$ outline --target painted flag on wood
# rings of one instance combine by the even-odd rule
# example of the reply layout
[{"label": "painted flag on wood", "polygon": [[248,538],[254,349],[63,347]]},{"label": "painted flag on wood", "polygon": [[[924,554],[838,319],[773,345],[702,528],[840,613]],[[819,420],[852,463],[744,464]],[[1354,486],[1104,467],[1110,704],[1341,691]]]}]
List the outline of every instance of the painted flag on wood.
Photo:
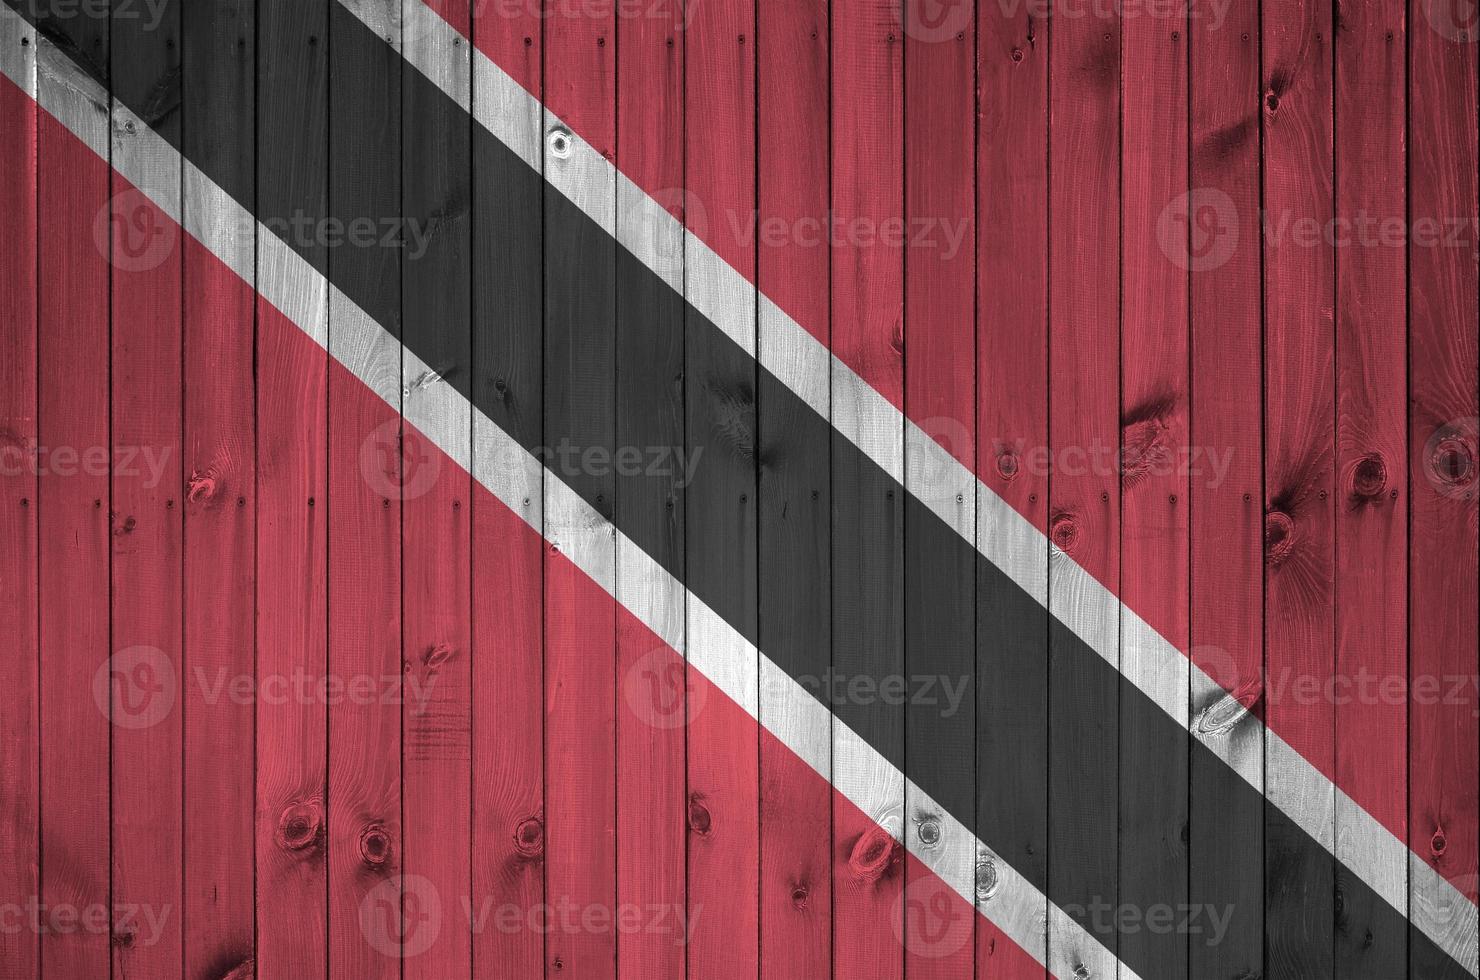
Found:
[{"label": "painted flag on wood", "polygon": [[1464,977],[1479,974],[1476,448],[1480,395],[1475,10],[1446,0],[1287,3],[879,0],[7,0],[0,13],[3,371],[0,399],[0,578],[9,691],[0,695],[0,976],[725,978]]}]

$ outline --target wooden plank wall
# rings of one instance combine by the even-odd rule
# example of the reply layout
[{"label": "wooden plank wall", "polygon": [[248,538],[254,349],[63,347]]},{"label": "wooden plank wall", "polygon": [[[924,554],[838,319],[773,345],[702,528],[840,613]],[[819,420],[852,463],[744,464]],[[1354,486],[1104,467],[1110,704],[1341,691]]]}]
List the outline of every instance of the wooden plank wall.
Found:
[{"label": "wooden plank wall", "polygon": [[[165,977],[988,978],[1015,968],[981,923],[958,944],[918,941],[935,876],[972,883],[986,911],[996,871],[909,781],[955,782],[998,852],[1048,893],[1253,909],[1220,944],[1099,930],[1085,914],[1041,918],[1048,976],[1081,976],[1089,932],[1148,977],[1462,977],[1412,936],[1379,931],[1380,901],[1270,810],[1233,797],[1191,741],[1169,753],[1103,678],[1077,669],[1054,613],[1195,731],[1247,706],[1345,791],[1310,794],[1271,735],[1237,726],[1220,750],[1229,766],[1343,858],[1367,810],[1412,847],[1377,870],[1420,930],[1474,945],[1456,905],[1480,891],[1480,646],[1479,29],[1460,0],[1190,0],[1132,5],[891,0],[662,0],[589,6],[418,0],[181,0],[146,28],[114,0],[111,17],[82,16],[51,32],[116,103],[91,101],[65,72],[38,70],[35,40],[0,31],[9,80],[0,86],[0,658],[0,906],[140,907],[153,917],[100,930],[0,929],[0,977]],[[400,214],[408,238],[366,260],[314,239],[290,244],[337,292],[225,217],[183,168],[152,175],[153,206],[73,134],[123,166],[149,149],[147,126],[262,216]],[[969,682],[962,716],[912,704],[871,714],[872,755],[838,721],[812,728],[766,680],[755,647],[825,685],[943,669]],[[947,565],[911,551],[912,511],[874,469],[915,493],[938,488],[919,441],[934,438],[986,487],[930,504],[1047,608],[1013,620],[967,559]],[[500,452],[505,433],[552,451],[550,432],[611,459],[638,437],[706,450],[707,480],[584,472],[575,497]],[[831,424],[824,449],[746,353],[786,350],[790,317],[833,353],[811,395]],[[531,196],[479,138],[476,119],[506,111],[499,69],[546,104],[502,131],[550,182]],[[645,577],[651,563],[681,572],[704,564],[738,611],[727,624],[672,582]],[[500,913],[568,906],[606,910],[611,928],[500,927]],[[1048,537],[1038,551],[1005,554],[988,491]],[[1432,698],[1301,698],[1305,680],[1381,692],[1402,681]],[[958,249],[916,248],[914,217],[961,225]],[[616,929],[625,908],[662,909],[679,933]],[[728,311],[734,348],[694,342],[713,309]],[[684,658],[726,647],[734,675],[706,679]],[[353,683],[395,680],[397,699],[330,696]],[[344,292],[390,314],[376,344]],[[1171,673],[1156,666],[1153,630],[1190,654]],[[574,172],[572,139],[619,168]],[[877,429],[879,396],[919,425]],[[1120,466],[1048,467],[1104,448]],[[403,55],[440,67],[441,99]],[[1094,599],[1077,564],[1131,607]],[[662,256],[655,278],[633,273],[642,251]],[[696,235],[741,275],[719,276]],[[372,23],[384,49],[347,42]],[[811,766],[771,733],[805,741]],[[653,219],[642,188],[677,221]]]}]

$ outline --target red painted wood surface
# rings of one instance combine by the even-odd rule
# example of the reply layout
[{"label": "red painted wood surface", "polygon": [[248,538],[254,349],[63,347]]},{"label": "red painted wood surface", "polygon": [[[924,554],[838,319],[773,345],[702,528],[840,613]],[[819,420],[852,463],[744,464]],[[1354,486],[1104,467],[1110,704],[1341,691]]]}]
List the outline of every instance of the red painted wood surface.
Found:
[{"label": "red painted wood surface", "polygon": [[[1470,250],[1442,247],[1431,237],[1425,247],[1409,247],[1409,340],[1408,483],[1410,502],[1408,673],[1410,691],[1425,677],[1472,677],[1477,671],[1477,532],[1480,504],[1476,491],[1480,405],[1477,321],[1480,317],[1480,285]],[[1460,8],[1427,0],[1413,5],[1410,39],[1409,126],[1409,215],[1412,222],[1470,220],[1477,211],[1476,26],[1464,20]],[[1480,723],[1475,717],[1476,693],[1473,688],[1458,698],[1431,697],[1410,706],[1408,829],[1411,850],[1473,902],[1480,890],[1475,813],[1480,806]],[[1416,886],[1410,892],[1412,906],[1431,921],[1447,919],[1450,903]],[[1443,967],[1416,953],[1409,964],[1412,974],[1446,975]]]},{"label": "red painted wood surface", "polygon": [[[154,686],[147,675],[111,671],[109,643],[109,255],[97,244],[96,219],[109,200],[109,169],[56,120],[43,113],[38,124],[38,214],[48,214],[37,233],[38,276],[38,446],[54,447],[39,493],[39,646],[45,653],[40,678],[41,801],[40,902],[48,907],[70,906],[110,911],[109,782],[110,711],[126,699],[136,707]],[[42,975],[102,976],[109,972],[112,926],[67,932],[45,931],[40,938]],[[106,140],[107,116],[96,112],[83,114],[91,133]],[[127,687],[138,677],[146,686],[132,691]]]},{"label": "red painted wood surface", "polygon": [[[1278,697],[1292,676],[1407,675],[1408,686],[1475,674],[1475,271],[1466,249],[1301,246],[1259,234],[1260,159],[1268,221],[1378,214],[1469,218],[1475,210],[1474,45],[1433,26],[1446,11],[1417,0],[1406,23],[1385,3],[1332,12],[1317,6],[1231,11],[1228,22],[1069,22],[1047,25],[984,7],[962,37],[927,43],[867,11],[713,9],[692,23],[528,24],[497,23],[478,43],[501,59],[534,58],[521,76],[640,183],[698,187],[715,223],[737,208],[796,217],[826,205],[874,216],[975,207],[993,231],[952,261],[875,249],[730,257],[808,327],[828,316],[817,277],[832,275],[832,346],[908,410],[981,428],[977,445],[949,446],[1092,571],[1221,683],[1254,702],[1267,658],[1262,716],[1471,898],[1476,875],[1473,691],[1436,703],[1299,704]],[[100,474],[3,474],[0,585],[15,687],[3,723],[5,894],[82,904],[133,901],[176,906],[157,946],[101,935],[0,935],[4,975],[100,975],[110,954],[119,971],[233,968],[254,957],[262,973],[398,975],[360,929],[361,906],[392,872],[431,875],[442,903],[442,945],[406,972],[548,971],[550,975],[778,974],[966,975],[965,960],[904,957],[889,925],[904,883],[929,874],[910,858],[865,881],[848,862],[880,832],[712,686],[699,722],[676,732],[635,725],[607,668],[656,649],[670,668],[681,661],[444,457],[446,486],[406,507],[364,483],[360,447],[398,417],[193,242],[150,271],[110,267],[95,245],[95,217],[122,182],[43,114],[36,195],[10,181],[0,262],[7,382],[0,408],[5,443],[101,448],[114,462]],[[463,685],[437,688],[439,719],[470,723],[469,750],[455,757],[418,755],[418,709],[208,699],[196,677],[400,674],[403,600],[411,692],[451,661]],[[1329,975],[1365,969],[1359,933],[1331,923],[1339,883],[1328,870],[1283,868],[1273,841],[1269,898],[1271,975]],[[700,929],[688,949],[657,936],[507,934],[466,920],[462,899],[530,907],[557,893],[598,903],[688,902]],[[1051,419],[1056,445],[1151,442],[1230,454],[1227,475],[1045,476],[1019,454],[1047,444]],[[93,701],[97,670],[126,647],[155,646],[178,680],[176,710],[143,731],[112,723]],[[1191,900],[1230,856],[1199,852],[1198,818],[1245,819],[1200,799],[1193,771],[1188,851],[1174,822],[1125,820],[1117,875],[1124,895],[1140,840],[1160,861],[1187,862]],[[1164,204],[1211,188],[1241,234],[1216,268],[1182,269],[1163,236]],[[26,174],[28,102],[5,88],[6,170]],[[705,120],[734,132],[662,143],[686,109],[671,97],[679,73]],[[644,838],[621,834],[689,785],[715,833],[697,833],[690,801]],[[978,922],[978,974],[1033,972]],[[171,452],[161,478],[120,471],[116,451],[138,443]],[[831,851],[836,897],[814,883],[798,916],[795,874]],[[1207,948],[1193,951],[1189,976],[1257,969]],[[767,92],[811,84],[816,101],[767,112]],[[191,960],[226,935],[241,948],[232,963]],[[400,826],[404,724],[410,824]],[[975,187],[952,167],[976,151]],[[1190,103],[1141,96],[1190,86]],[[617,108],[591,123],[590,93]],[[978,127],[933,134],[976,111]],[[935,93],[928,106],[905,104],[911,88]],[[786,825],[826,826],[836,826],[801,840]],[[795,48],[767,48],[768,25]],[[965,301],[972,260],[979,305]],[[54,217],[33,231],[32,206]]]},{"label": "red painted wood surface", "polygon": [[[33,95],[10,81],[0,77],[0,126],[8,135],[0,145],[0,166],[9,177],[0,187],[0,214],[5,214],[4,235],[0,239],[0,306],[6,310],[0,342],[5,373],[0,378],[0,449],[5,465],[0,474],[0,625],[6,636],[3,649],[11,682],[0,696],[0,778],[6,788],[0,824],[0,902],[16,906],[38,893],[39,789],[40,769],[37,526],[39,475],[29,463],[29,455],[37,443],[37,140],[38,110]],[[0,974],[8,979],[34,976],[39,966],[40,936],[21,930],[0,937]],[[34,86],[34,60],[28,72]]]},{"label": "red painted wood surface", "polygon": [[[687,909],[688,834],[686,823],[688,702],[683,657],[619,607],[616,644],[616,909]],[[672,5],[642,17],[619,17],[614,26],[617,46],[617,165],[644,186],[664,189],[655,198],[680,222],[685,219],[684,173],[685,71],[689,32],[681,5]],[[617,446],[634,444],[628,418],[657,399],[671,425],[664,438],[682,444],[685,388],[674,379],[684,371],[682,344],[656,351],[628,339],[649,335],[644,311],[653,309],[650,291],[626,286],[617,282]],[[663,523],[664,559],[681,560],[685,541],[684,492],[662,480],[625,480],[617,487],[617,509]],[[617,976],[623,980],[684,975],[686,946],[671,933],[635,928],[617,939]],[[651,595],[665,622],[684,633],[684,600],[679,589],[658,589],[627,571],[640,549],[623,541],[617,557],[619,597]],[[642,216],[634,199],[620,195],[616,208],[618,247],[632,248],[660,231]],[[684,258],[681,225],[675,223],[661,235],[661,248],[674,282],[681,283]],[[669,300],[653,318],[681,322],[681,303]]]},{"label": "red painted wood surface", "polygon": [[[580,909],[613,907],[617,894],[616,821],[617,817],[616,680],[618,608],[614,600],[561,553],[561,547],[587,549],[614,583],[617,569],[612,543],[565,515],[546,510],[550,543],[545,546],[544,572],[545,618],[545,786],[546,810],[545,889],[547,906]],[[608,7],[594,17],[554,16],[544,22],[545,103],[550,112],[565,120],[601,154],[610,157],[617,150],[615,13]],[[557,269],[561,244],[546,221],[546,333],[559,332],[567,361],[557,359],[546,341],[546,417],[557,411],[578,422],[597,444],[610,445],[615,441],[612,423],[583,414],[579,400],[548,383],[556,372],[571,372],[582,359],[570,340],[580,330],[587,344],[606,351],[613,346],[613,318],[607,314],[590,323],[570,322],[582,299],[573,296],[569,305],[551,303],[551,291],[591,291],[609,304],[610,271]],[[616,976],[617,938],[611,933],[554,928],[545,936],[544,975],[549,980],[578,976],[607,980]],[[596,205],[606,222],[614,220],[615,188],[605,186]],[[607,391],[612,379],[580,379]],[[552,170],[560,163],[546,148],[545,165]]]},{"label": "red painted wood surface", "polygon": [[[327,491],[327,355],[322,347],[303,341],[297,327],[260,297],[257,310],[258,362],[278,365],[279,370],[258,377],[257,685],[277,686],[301,677],[310,691],[327,675],[327,528],[321,504]],[[256,700],[258,971],[298,969],[301,964],[324,962],[327,939],[325,870],[320,850],[325,828],[326,707],[321,699],[290,696]]]},{"label": "red painted wood surface", "polygon": [[[112,477],[110,628],[114,673],[133,671],[139,680],[151,673],[168,693],[140,693],[138,710],[126,699],[114,704],[111,759],[132,763],[111,766],[112,901],[142,909],[179,908],[182,896],[182,712],[177,706],[177,686],[186,666],[182,655],[181,384],[183,248],[177,225],[114,173],[111,297],[111,437],[116,448]],[[144,922],[126,929],[113,944],[115,970],[170,973],[182,959],[181,921],[173,915],[155,935]],[[125,137],[118,152],[129,153]]]},{"label": "red painted wood surface", "polygon": [[[403,978],[430,980],[469,973],[473,948],[471,906],[473,692],[472,579],[472,481],[466,466],[472,450],[471,414],[450,409],[442,360],[415,367],[403,353],[401,454],[402,664],[408,697],[401,699],[403,849],[401,888]],[[471,223],[459,208],[471,193],[468,137],[437,124],[452,108],[422,102],[404,78],[417,70],[402,64],[401,170],[403,214],[427,227],[445,215],[436,243],[421,253],[402,250],[402,329],[405,336],[439,336],[438,354],[454,363],[467,364],[472,341],[470,263]],[[428,37],[405,38],[444,65],[450,85],[462,100],[470,97],[473,75],[466,47],[431,43]],[[438,9],[463,36],[470,30],[471,4],[452,0]],[[437,468],[427,480],[424,461]],[[412,409],[416,399],[429,408]]]},{"label": "red painted wood surface", "polygon": [[[838,226],[878,228],[887,217],[901,214],[904,203],[904,40],[892,7],[859,0],[837,0],[831,6],[831,210]],[[903,976],[903,952],[894,938],[893,925],[903,901],[904,867],[899,845],[884,831],[903,832],[903,789],[891,783],[866,785],[835,748],[833,760],[835,783],[853,782],[851,789],[867,791],[863,800],[833,810],[833,975],[868,975],[884,980]],[[830,348],[869,384],[896,402],[903,397],[904,257],[898,242],[862,247],[856,237],[846,236],[832,251]],[[898,633],[903,603],[878,594],[866,598],[874,605],[867,636],[855,645],[842,608],[847,597],[835,585],[833,671],[883,676],[903,669],[903,649]],[[875,520],[897,533],[904,520],[898,501],[857,500],[837,513],[860,516],[834,520],[834,542],[859,536],[859,523]],[[843,561],[869,562],[865,556],[840,558],[834,550],[835,581],[872,581],[876,587],[903,574],[896,558],[880,556],[880,569],[839,569]],[[881,440],[888,449],[885,464],[903,469],[903,433],[888,432]],[[853,394],[835,389],[831,415],[835,419],[853,411]],[[834,500],[862,494],[845,486],[850,474],[834,466]],[[903,717],[893,737],[903,744]]]},{"label": "red painted wood surface", "polygon": [[[1403,250],[1386,245],[1357,222],[1380,215],[1389,228],[1404,214],[1407,190],[1405,172],[1406,33],[1402,12],[1380,1],[1343,6],[1335,45],[1334,120],[1335,216],[1359,227],[1354,241],[1336,248],[1335,418],[1335,539],[1336,677],[1343,682],[1335,713],[1335,779],[1357,803],[1403,838],[1407,793],[1407,704],[1394,696],[1407,670],[1407,502],[1398,460],[1406,459],[1407,377],[1406,266]],[[1350,897],[1342,901],[1345,927],[1337,932],[1335,975],[1398,975],[1406,966],[1400,942],[1368,943],[1376,908]],[[1335,838],[1356,822],[1353,809],[1343,804],[1336,810]],[[1385,878],[1401,886],[1409,871],[1395,861],[1382,869]],[[1373,696],[1370,678],[1383,678],[1387,693]]]},{"label": "red painted wood surface", "polygon": [[[697,711],[688,721],[688,873],[687,906],[691,924],[687,950],[688,975],[727,980],[759,980],[759,726],[749,713],[726,714],[712,710]],[[756,12],[760,0],[724,0],[693,6],[686,31],[685,72],[684,187],[711,211],[712,220],[744,223],[756,211]],[[750,491],[737,500],[686,501],[686,544],[703,537],[726,542],[722,562],[734,570],[734,590],[751,597],[743,608],[755,609],[757,541],[754,465],[750,465]],[[691,427],[710,423],[710,393],[722,393],[741,406],[738,425],[753,426],[755,405],[754,376],[729,375],[721,364],[703,362],[686,352],[686,422]],[[685,264],[685,293],[731,303],[739,334],[754,348],[756,329],[754,300],[724,289]],[[719,251],[750,282],[756,275],[755,245],[733,233]],[[718,699],[702,693],[707,682],[691,669],[687,676],[694,701]],[[754,675],[756,660],[752,652],[737,676]],[[748,469],[743,454],[735,472]],[[706,637],[693,636],[690,642],[713,642]]]},{"label": "red painted wood surface", "polygon": [[[1014,17],[999,5],[981,6],[978,20],[977,235],[977,470],[988,488],[1040,528],[1048,526],[1048,472],[1041,462],[1048,443],[1049,101],[1048,23],[1042,16]],[[978,821],[999,829],[1003,843],[1040,877],[1046,873],[1046,846],[1048,663],[1010,655],[1016,637],[1002,635],[991,596],[981,595],[978,617]],[[1015,953],[979,922],[976,938],[978,977],[1009,970]],[[1047,595],[1048,547],[1020,557],[1040,595]],[[1020,684],[1041,694],[1030,703],[999,694]],[[984,508],[978,511],[979,537],[989,541],[996,528]],[[1047,612],[1029,627],[1039,638],[1048,632]],[[1040,747],[1025,758],[1024,743]]]},{"label": "red painted wood surface", "polygon": [[[1050,24],[1050,140],[1049,444],[1052,460],[1049,482],[1049,537],[1055,549],[1048,569],[1048,609],[1059,619],[1076,615],[1110,663],[1120,664],[1119,611],[1110,603],[1088,603],[1070,576],[1066,556],[1114,591],[1119,583],[1121,486],[1111,461],[1120,442],[1120,377],[1110,366],[1118,362],[1120,338],[1121,167],[1120,148],[1122,25],[1111,16],[1087,16]],[[1050,790],[1048,800],[1048,894],[1061,887],[1092,895],[1119,895],[1118,828],[1118,690],[1089,680],[1065,663],[1050,634],[1049,667]],[[1083,939],[1050,927],[1048,967],[1056,975],[1072,974],[1085,955]],[[1055,843],[1094,841],[1074,863],[1052,861]],[[1113,953],[1119,948],[1114,934],[1095,937]],[[1100,777],[1091,786],[1076,777],[1075,772],[1097,772]]]},{"label": "red painted wood surface", "polygon": [[[760,708],[760,909],[759,976],[798,980],[832,974],[832,795],[826,781],[764,729],[782,709],[762,689]],[[757,5],[756,49],[757,105],[767,107],[757,118],[757,226],[820,227],[829,212],[830,139],[829,100],[830,1],[776,4],[761,0]],[[759,474],[762,646],[770,636],[779,636],[812,653],[810,663],[828,662],[831,655],[830,496],[829,460],[807,460],[787,452],[796,420],[766,407],[763,397],[758,407],[759,455],[774,461]],[[829,315],[831,250],[821,240],[792,234],[778,247],[757,248],[757,288],[804,324],[819,325],[825,342]],[[791,561],[801,548],[815,549],[800,610],[780,588],[766,589],[773,563]],[[776,342],[762,322],[756,343],[763,358]],[[798,827],[816,828],[813,833],[797,833]]]},{"label": "red painted wood surface", "polygon": [[[1146,622],[1180,650],[1189,647],[1189,493],[1191,479],[1189,425],[1189,270],[1161,243],[1166,204],[1188,193],[1188,50],[1186,4],[1175,4],[1166,18],[1126,18],[1122,37],[1122,276],[1120,360],[1121,599]],[[1120,743],[1123,787],[1120,800],[1120,900],[1144,907],[1159,893],[1184,903],[1189,861],[1182,829],[1188,824],[1188,751],[1157,752],[1155,736],[1135,718],[1123,716]],[[1166,669],[1141,658],[1149,637],[1144,627],[1122,613],[1122,665],[1129,676],[1185,705],[1190,682],[1186,669]],[[1186,944],[1165,944],[1136,931],[1122,936],[1123,955],[1133,955],[1167,977],[1188,976]],[[1134,787],[1156,785],[1156,792],[1138,793]],[[1167,778],[1147,780],[1150,772],[1168,773]]]},{"label": "red painted wood surface", "polygon": [[[543,547],[539,533],[474,483],[473,490],[472,592],[473,728],[472,907],[477,915],[497,915],[506,908],[534,908],[545,902],[544,687]],[[473,35],[479,47],[493,52],[520,83],[538,90],[542,75],[542,22],[531,9],[509,18],[489,4],[473,4]],[[503,970],[518,976],[541,977],[545,938],[532,928],[498,929],[483,917],[473,929],[472,969],[475,977]],[[483,364],[484,350],[501,331],[487,328],[475,299],[475,364]],[[523,517],[542,516],[543,504],[532,487],[521,501]],[[474,102],[480,98],[480,68],[475,67]],[[474,459],[484,451],[475,423]]]},{"label": "red painted wood surface", "polygon": [[[1260,235],[1260,75],[1258,10],[1249,4],[1230,7],[1228,22],[1219,29],[1207,0],[1189,6],[1190,136],[1189,196],[1164,211],[1169,250],[1189,267],[1190,336],[1188,442],[1204,455],[1190,486],[1189,659],[1209,680],[1192,686],[1189,705],[1194,723],[1214,717],[1231,692],[1245,708],[1255,709],[1262,696],[1264,656],[1263,515],[1263,422],[1261,402],[1247,394],[1262,387],[1262,247]],[[1264,812],[1258,799],[1241,805],[1219,793],[1218,761],[1194,759],[1189,775],[1188,892],[1190,902],[1263,909],[1264,870],[1246,854],[1262,851]],[[1248,933],[1235,934],[1222,944],[1189,943],[1189,976],[1234,976],[1262,972],[1263,916],[1252,916]],[[1263,786],[1263,739],[1256,727],[1232,730],[1232,762],[1257,786]],[[1220,828],[1238,827],[1235,845],[1220,841]]]},{"label": "red painted wood surface", "polygon": [[[1323,242],[1297,239],[1284,230],[1297,221],[1329,228],[1333,213],[1332,76],[1331,12],[1323,2],[1277,11],[1263,20],[1265,270],[1265,624],[1266,718],[1299,752],[1327,773],[1334,764],[1335,707],[1328,698],[1300,699],[1280,694],[1275,685],[1308,677],[1323,685],[1335,670],[1334,539],[1335,499],[1334,250]],[[1317,856],[1302,866],[1291,859],[1296,842],[1271,835],[1266,842],[1266,955],[1269,977],[1325,976],[1332,972],[1334,872],[1331,860]],[[1334,839],[1334,802],[1329,795],[1311,799],[1274,766],[1269,769],[1265,793],[1280,806],[1305,810],[1319,839]]]},{"label": "red painted wood surface", "polygon": [[[907,2],[901,8],[904,43],[905,302],[903,314],[904,396],[907,413],[923,422],[924,431],[970,467],[976,461],[976,244],[975,131],[960,123],[975,113],[976,30],[968,6]],[[972,980],[975,954],[973,902],[945,889],[927,863],[933,860],[946,880],[972,881],[977,857],[973,840],[950,834],[923,849],[925,860],[906,861],[900,931],[905,949],[905,977]],[[921,676],[935,668],[950,676],[975,676],[977,660],[975,568],[969,561],[960,567],[906,568],[905,577],[933,575],[928,591],[939,616],[906,607],[905,677]],[[962,798],[976,800],[974,726],[956,724],[937,705],[906,703],[906,759],[930,752],[918,765],[950,771],[965,788]],[[975,536],[978,509],[975,495],[936,492],[928,495],[959,532]],[[904,487],[909,492],[939,474],[940,466],[925,465],[918,446],[907,442]],[[937,821],[942,814],[907,793],[904,831],[918,847],[924,821]],[[908,541],[916,525],[907,517],[904,535]],[[919,587],[910,590],[911,600],[922,605]]]}]

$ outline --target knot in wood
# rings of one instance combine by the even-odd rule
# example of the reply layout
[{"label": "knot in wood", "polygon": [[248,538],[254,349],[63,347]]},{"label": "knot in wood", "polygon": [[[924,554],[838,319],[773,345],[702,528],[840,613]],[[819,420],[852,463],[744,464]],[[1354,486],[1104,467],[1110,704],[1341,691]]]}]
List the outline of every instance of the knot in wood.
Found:
[{"label": "knot in wood", "polygon": [[1350,465],[1346,476],[1349,495],[1353,498],[1370,500],[1382,496],[1387,488],[1387,471],[1385,461],[1379,453],[1368,453]]},{"label": "knot in wood", "polygon": [[193,504],[200,504],[210,500],[216,493],[217,483],[215,478],[208,474],[197,471],[190,476],[187,486],[187,500]]},{"label": "knot in wood", "polygon": [[540,857],[543,853],[543,824],[538,818],[531,817],[521,822],[514,832],[515,849],[523,858],[532,859]]},{"label": "knot in wood", "polygon": [[453,648],[450,644],[443,642],[430,647],[423,656],[423,664],[429,668],[436,669],[451,660],[454,654]]},{"label": "knot in wood", "polygon": [[321,802],[315,799],[291,804],[283,809],[275,836],[279,847],[287,851],[304,851],[317,848],[323,838],[323,808]]},{"label": "knot in wood", "polygon": [[1003,480],[1012,481],[1017,477],[1020,471],[1020,463],[1016,454],[1010,451],[1001,452],[996,461],[996,469],[998,474]]},{"label": "knot in wood", "polygon": [[1058,549],[1066,554],[1071,554],[1079,544],[1081,534],[1078,521],[1070,514],[1059,514],[1052,519],[1050,526],[1050,539]]},{"label": "knot in wood", "polygon": [[940,842],[942,834],[940,823],[938,819],[932,816],[919,821],[917,827],[917,836],[922,845],[931,848]]},{"label": "knot in wood", "polygon": [[895,857],[897,843],[893,836],[881,826],[873,826],[861,835],[855,843],[848,860],[849,867],[857,878],[867,881],[876,881],[884,876]]},{"label": "knot in wood", "polygon": [[1477,468],[1474,439],[1476,425],[1471,421],[1444,425],[1429,438],[1424,458],[1426,475],[1435,488],[1444,494],[1457,496],[1476,482]]},{"label": "knot in wood", "polygon": [[974,890],[977,903],[984,903],[990,900],[996,892],[1000,883],[1000,877],[995,858],[986,855],[977,861],[974,871]]},{"label": "knot in wood", "polygon": [[1275,510],[1266,514],[1264,536],[1266,560],[1272,565],[1279,565],[1288,558],[1294,549],[1297,537],[1295,522],[1286,512]]},{"label": "knot in wood", "polygon": [[380,824],[371,824],[364,829],[359,838],[358,847],[362,861],[366,867],[377,869],[386,865],[390,857],[391,849],[390,836]]},{"label": "knot in wood", "polygon": [[1262,686],[1259,680],[1255,679],[1216,700],[1198,714],[1193,727],[1194,734],[1202,738],[1217,738],[1227,736],[1249,715],[1262,694]]},{"label": "knot in wood", "polygon": [[701,836],[708,836],[712,828],[712,817],[710,811],[701,798],[696,795],[690,798],[688,809],[688,825],[693,832]]}]

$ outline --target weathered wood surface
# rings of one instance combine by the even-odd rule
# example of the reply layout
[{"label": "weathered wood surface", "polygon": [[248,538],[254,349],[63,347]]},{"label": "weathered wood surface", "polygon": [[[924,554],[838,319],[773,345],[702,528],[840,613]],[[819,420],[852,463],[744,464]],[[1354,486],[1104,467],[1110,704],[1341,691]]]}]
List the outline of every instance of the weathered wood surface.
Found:
[{"label": "weathered wood surface", "polygon": [[[0,976],[684,977],[1464,977],[1476,958],[1479,287],[1477,276],[1477,27],[1459,0],[1111,5],[830,0],[522,4],[474,0],[114,0],[102,7],[6,0],[0,85],[0,510],[0,908],[98,909],[97,928],[0,927]],[[1176,927],[1186,909],[1227,917],[1227,932]],[[1172,930],[1147,925],[1169,903]]]}]

